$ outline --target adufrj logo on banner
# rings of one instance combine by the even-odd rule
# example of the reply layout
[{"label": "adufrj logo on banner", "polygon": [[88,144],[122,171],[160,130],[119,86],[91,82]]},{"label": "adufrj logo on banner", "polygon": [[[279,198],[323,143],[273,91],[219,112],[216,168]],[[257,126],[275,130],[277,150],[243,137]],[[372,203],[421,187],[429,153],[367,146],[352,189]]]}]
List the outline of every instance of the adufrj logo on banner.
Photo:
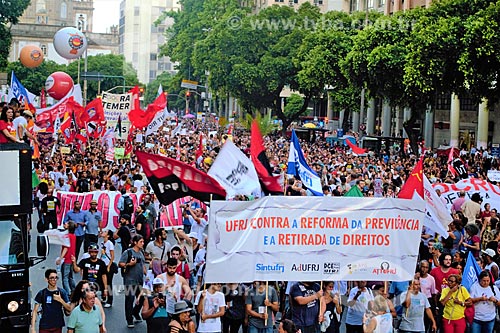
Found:
[{"label": "adufrj logo on banner", "polygon": [[425,202],[419,198],[412,200],[385,198],[380,199],[316,197],[270,197],[249,202],[231,201],[211,201],[210,222],[207,253],[206,282],[216,282],[277,280],[288,281],[350,280],[401,281],[410,280],[413,276],[417,258],[423,221],[425,217]]}]

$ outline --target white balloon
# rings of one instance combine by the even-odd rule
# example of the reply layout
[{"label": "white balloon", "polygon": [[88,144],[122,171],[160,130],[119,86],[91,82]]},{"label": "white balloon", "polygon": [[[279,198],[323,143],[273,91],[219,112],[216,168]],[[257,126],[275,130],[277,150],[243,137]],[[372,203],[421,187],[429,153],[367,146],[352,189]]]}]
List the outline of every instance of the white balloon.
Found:
[{"label": "white balloon", "polygon": [[87,40],[85,35],[79,30],[73,27],[65,27],[56,32],[53,42],[56,52],[62,57],[66,59],[76,59],[80,57],[85,51],[87,47]]}]

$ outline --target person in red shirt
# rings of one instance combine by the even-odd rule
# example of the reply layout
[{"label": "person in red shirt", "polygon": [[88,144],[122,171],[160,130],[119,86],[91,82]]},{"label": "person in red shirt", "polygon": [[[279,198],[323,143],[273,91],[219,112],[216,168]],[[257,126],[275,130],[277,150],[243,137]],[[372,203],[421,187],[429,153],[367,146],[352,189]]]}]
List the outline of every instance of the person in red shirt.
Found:
[{"label": "person in red shirt", "polygon": [[62,275],[62,279],[63,287],[70,296],[75,288],[76,284],[73,277],[73,271],[72,267],[73,263],[71,258],[76,255],[76,238],[75,234],[76,224],[71,221],[67,223],[68,232],[67,237],[68,236],[70,247],[62,246],[60,258],[57,259],[56,264],[59,265],[62,263],[61,269]]},{"label": "person in red shirt", "polygon": [[13,119],[14,113],[13,109],[7,106],[3,106],[0,118],[0,144],[12,142],[23,143],[23,141],[17,140],[15,135],[16,131],[12,121]]},{"label": "person in red shirt", "polygon": [[444,308],[439,301],[443,289],[448,287],[448,277],[453,274],[457,275],[461,275],[459,270],[451,267],[452,259],[451,254],[447,253],[442,253],[439,257],[439,266],[432,269],[430,275],[434,277],[435,281],[437,294],[436,295],[436,304],[438,305],[438,309],[436,315],[436,322],[439,327],[442,323],[442,317]]}]

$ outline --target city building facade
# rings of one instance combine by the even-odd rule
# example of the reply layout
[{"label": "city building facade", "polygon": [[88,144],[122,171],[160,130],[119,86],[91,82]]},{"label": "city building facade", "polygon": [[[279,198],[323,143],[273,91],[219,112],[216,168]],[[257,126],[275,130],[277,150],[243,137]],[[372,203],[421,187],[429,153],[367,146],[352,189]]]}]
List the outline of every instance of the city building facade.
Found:
[{"label": "city building facade", "polygon": [[167,28],[173,24],[173,20],[168,18],[157,24],[155,23],[163,12],[173,10],[180,10],[181,7],[177,0],[150,0],[146,1],[136,0],[123,0],[120,5],[119,38],[119,53],[125,56],[126,61],[131,63],[137,71],[139,81],[146,84],[150,82],[163,72],[175,73],[175,64],[167,57],[160,56],[160,46],[166,42],[165,37],[165,32]]}]

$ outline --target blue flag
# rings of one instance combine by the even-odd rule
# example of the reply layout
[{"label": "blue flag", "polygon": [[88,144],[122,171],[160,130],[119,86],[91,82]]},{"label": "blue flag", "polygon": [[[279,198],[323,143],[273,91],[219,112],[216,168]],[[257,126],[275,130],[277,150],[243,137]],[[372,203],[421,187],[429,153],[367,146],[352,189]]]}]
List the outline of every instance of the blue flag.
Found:
[{"label": "blue flag", "polygon": [[470,290],[470,288],[474,283],[478,281],[478,277],[481,272],[481,268],[479,266],[476,260],[472,254],[472,251],[469,251],[468,256],[464,270],[463,274],[462,285],[468,290]]},{"label": "blue flag", "polygon": [[303,184],[316,196],[323,196],[321,181],[320,177],[308,166],[302,151],[300,145],[299,141],[294,130],[292,130],[292,134],[291,138],[290,147],[287,170],[287,174],[289,174],[300,177]]},{"label": "blue flag", "polygon": [[18,99],[21,104],[27,103],[25,104],[27,104],[31,103],[30,96],[34,94],[29,93],[22,84],[17,78],[14,73],[14,71],[12,71],[11,78],[11,83],[8,95],[9,102],[11,98],[15,98]]}]

